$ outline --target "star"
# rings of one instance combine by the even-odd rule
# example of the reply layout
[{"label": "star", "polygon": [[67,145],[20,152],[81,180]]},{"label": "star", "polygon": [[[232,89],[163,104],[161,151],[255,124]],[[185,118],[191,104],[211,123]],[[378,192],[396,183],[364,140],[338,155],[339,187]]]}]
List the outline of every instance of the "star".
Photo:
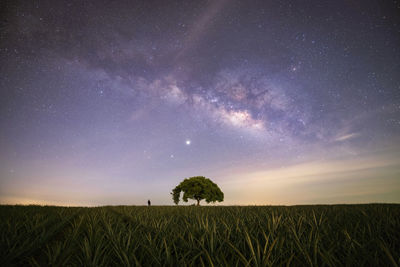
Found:
[{"label": "star", "polygon": [[187,139],[185,143],[187,146],[191,145],[191,140]]}]

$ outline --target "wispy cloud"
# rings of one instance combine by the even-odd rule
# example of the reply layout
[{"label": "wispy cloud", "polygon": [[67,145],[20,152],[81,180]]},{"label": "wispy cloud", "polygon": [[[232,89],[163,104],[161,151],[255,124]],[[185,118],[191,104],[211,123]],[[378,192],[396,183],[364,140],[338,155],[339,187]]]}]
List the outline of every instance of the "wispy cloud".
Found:
[{"label": "wispy cloud", "polygon": [[[228,174],[221,184],[231,196],[227,201],[231,203],[244,202],[251,200],[257,203],[266,203],[285,204],[317,202],[321,204],[325,201],[338,203],[352,200],[356,196],[359,201],[368,201],[368,194],[373,193],[383,196],[389,192],[400,190],[400,184],[397,178],[400,161],[399,154],[390,150],[354,157],[350,156],[323,160],[312,159],[305,162],[277,168],[253,170],[236,170],[232,173]],[[348,197],[341,199],[340,196]]]},{"label": "wispy cloud", "polygon": [[355,138],[361,135],[359,134],[361,133],[349,133],[351,134],[347,134],[339,136],[337,138],[336,137],[334,141],[339,142],[345,141],[351,139]]}]

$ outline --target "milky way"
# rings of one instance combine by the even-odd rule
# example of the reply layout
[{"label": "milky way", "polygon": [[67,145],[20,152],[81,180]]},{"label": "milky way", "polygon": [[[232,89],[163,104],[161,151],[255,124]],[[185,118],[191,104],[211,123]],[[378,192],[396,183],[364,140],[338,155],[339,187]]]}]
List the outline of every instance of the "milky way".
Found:
[{"label": "milky way", "polygon": [[219,0],[214,1],[6,1],[1,4],[0,55],[0,202],[5,203],[36,203],[70,205],[143,204],[150,198],[154,204],[173,204],[169,192],[185,177],[204,175],[216,182],[225,193],[225,204],[266,204],[400,202],[400,15],[400,3],[393,1],[240,1]]}]

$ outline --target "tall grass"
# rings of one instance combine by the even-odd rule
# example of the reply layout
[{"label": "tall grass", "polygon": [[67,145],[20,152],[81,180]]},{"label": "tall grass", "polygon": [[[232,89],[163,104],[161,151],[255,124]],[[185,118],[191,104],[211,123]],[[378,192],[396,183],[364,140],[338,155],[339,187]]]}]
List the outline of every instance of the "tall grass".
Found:
[{"label": "tall grass", "polygon": [[250,266],[339,266],[343,265],[378,266],[400,266],[400,205],[336,205],[331,206],[255,207],[135,207],[129,206],[86,208],[43,207],[33,206],[0,206],[0,262],[2,266],[42,265],[63,266]]}]

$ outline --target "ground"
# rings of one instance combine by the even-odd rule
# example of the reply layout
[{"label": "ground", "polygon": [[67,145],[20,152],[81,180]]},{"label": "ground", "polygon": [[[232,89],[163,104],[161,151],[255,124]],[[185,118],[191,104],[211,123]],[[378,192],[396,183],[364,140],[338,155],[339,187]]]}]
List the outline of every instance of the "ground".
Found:
[{"label": "ground", "polygon": [[358,205],[272,206],[253,206],[241,207],[235,206],[199,207],[177,206],[116,206],[88,208],[76,207],[24,206],[0,206],[0,262],[5,266],[40,265],[71,266],[186,266],[192,265],[207,266],[266,266],[275,265],[310,266],[341,266],[345,265],[376,266],[400,266],[400,205],[380,204]]}]

